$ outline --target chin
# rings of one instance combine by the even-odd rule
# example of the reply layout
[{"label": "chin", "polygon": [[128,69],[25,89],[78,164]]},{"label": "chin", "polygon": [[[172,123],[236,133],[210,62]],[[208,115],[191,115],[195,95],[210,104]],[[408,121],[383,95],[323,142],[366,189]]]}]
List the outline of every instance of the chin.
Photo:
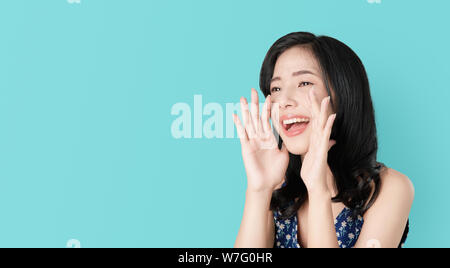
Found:
[{"label": "chin", "polygon": [[285,144],[287,149],[291,154],[298,155],[304,155],[308,151],[308,147],[309,145],[305,140],[303,137],[282,137],[283,141]]}]

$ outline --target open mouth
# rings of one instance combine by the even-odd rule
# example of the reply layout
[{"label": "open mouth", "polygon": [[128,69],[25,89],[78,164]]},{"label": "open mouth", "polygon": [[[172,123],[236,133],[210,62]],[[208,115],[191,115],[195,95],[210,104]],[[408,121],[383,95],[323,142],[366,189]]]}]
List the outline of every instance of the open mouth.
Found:
[{"label": "open mouth", "polygon": [[287,136],[293,136],[301,134],[307,127],[309,123],[309,118],[301,116],[297,117],[295,117],[289,116],[291,117],[280,121],[282,125],[284,131]]}]

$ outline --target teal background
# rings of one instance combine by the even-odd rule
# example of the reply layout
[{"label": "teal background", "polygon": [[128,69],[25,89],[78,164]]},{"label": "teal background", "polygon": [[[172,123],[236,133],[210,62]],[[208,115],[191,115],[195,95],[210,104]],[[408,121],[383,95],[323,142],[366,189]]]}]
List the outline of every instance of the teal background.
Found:
[{"label": "teal background", "polygon": [[173,139],[169,128],[176,117],[170,114],[171,106],[180,101],[193,105],[193,94],[203,94],[203,103],[236,103],[242,95],[249,96],[251,86],[257,88],[261,63],[270,45],[281,36],[294,31],[309,31],[332,36],[346,43],[360,56],[368,71],[377,118],[379,141],[379,160],[410,177],[415,186],[415,199],[410,217],[411,225],[406,247],[450,247],[448,158],[449,142],[449,56],[450,38],[448,34],[450,2],[444,0],[426,1],[386,0],[372,4],[365,0],[341,1],[328,0],[294,1],[209,1],[81,0],[81,4],[70,4],[65,0],[6,0],[0,2],[0,247],[65,247],[69,239],[78,239],[83,247],[232,247],[238,230],[242,214],[246,182],[238,139]]}]

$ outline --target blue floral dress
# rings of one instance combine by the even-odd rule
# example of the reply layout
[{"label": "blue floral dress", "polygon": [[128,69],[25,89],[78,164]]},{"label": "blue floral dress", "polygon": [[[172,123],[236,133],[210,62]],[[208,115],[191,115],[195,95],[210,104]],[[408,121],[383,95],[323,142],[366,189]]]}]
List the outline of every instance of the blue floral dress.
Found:
[{"label": "blue floral dress", "polygon": [[[338,243],[341,248],[350,248],[354,246],[358,238],[364,222],[362,217],[358,215],[355,219],[352,215],[352,210],[346,207],[345,207],[336,218],[334,221]],[[275,231],[275,236],[274,247],[279,248],[300,248],[297,235],[298,233],[298,221],[296,213],[291,218],[284,220],[279,219],[280,216],[279,212],[274,211]]]}]

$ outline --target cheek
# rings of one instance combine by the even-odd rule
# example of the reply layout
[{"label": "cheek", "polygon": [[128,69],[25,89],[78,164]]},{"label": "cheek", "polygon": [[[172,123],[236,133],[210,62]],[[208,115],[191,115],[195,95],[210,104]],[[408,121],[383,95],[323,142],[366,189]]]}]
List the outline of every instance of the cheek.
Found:
[{"label": "cheek", "polygon": [[288,151],[294,154],[303,154],[307,152],[309,147],[310,137],[310,128],[308,127],[301,135],[294,137],[287,137],[282,133],[280,133],[280,135],[287,147]]},{"label": "cheek", "polygon": [[[308,141],[303,139],[304,140],[287,140],[285,143],[287,150],[291,153],[297,155],[305,155],[308,151],[309,147],[309,143]],[[285,141],[284,138],[283,141]]]},{"label": "cheek", "polygon": [[317,101],[320,103],[324,98],[328,97],[328,95],[326,91],[325,92],[321,91],[319,91],[321,92],[317,94]]},{"label": "cheek", "polygon": [[324,84],[320,82],[320,83],[316,81],[316,83],[312,86],[314,89],[315,93],[318,99],[319,98],[324,98],[328,96],[328,93]]}]

